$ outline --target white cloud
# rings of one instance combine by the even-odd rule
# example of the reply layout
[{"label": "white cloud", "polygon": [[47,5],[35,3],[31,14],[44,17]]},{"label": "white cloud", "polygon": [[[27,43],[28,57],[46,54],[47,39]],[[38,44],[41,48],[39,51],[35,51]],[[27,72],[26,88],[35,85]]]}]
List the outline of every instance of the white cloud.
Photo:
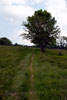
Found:
[{"label": "white cloud", "polygon": [[28,2],[29,2],[33,3],[31,2],[36,3],[40,3],[44,1],[45,0],[0,0],[0,6],[2,4],[4,5],[15,4],[13,3],[17,4],[21,4],[19,5],[24,4]]},{"label": "white cloud", "polygon": [[4,15],[5,16],[10,17],[11,20],[11,16],[13,20],[13,18],[17,20],[18,19],[19,20],[23,19],[23,20],[28,16],[30,16],[34,13],[35,9],[36,8],[30,7],[32,6],[27,4],[30,2],[32,3],[30,4],[34,3],[32,4],[36,4],[35,5],[43,2],[43,0],[0,0],[0,15]]},{"label": "white cloud", "polygon": [[21,44],[23,45],[27,45],[32,46],[34,44],[32,43],[28,40],[25,39],[25,41],[22,37],[19,41],[19,44],[23,43]]},{"label": "white cloud", "polygon": [[[37,3],[38,4],[43,2],[45,0],[33,0],[33,4],[34,3]],[[31,0],[31,1],[32,1],[32,0]]]},{"label": "white cloud", "polygon": [[23,4],[27,1],[25,0],[0,0],[0,5],[12,5],[13,3],[18,4]]},{"label": "white cloud", "polygon": [[19,37],[21,34],[28,33],[27,31],[26,33],[26,31],[22,29],[23,30],[16,30],[15,34],[16,33]]},{"label": "white cloud", "polygon": [[29,45],[30,46],[34,44],[29,41],[31,40],[24,39],[21,35],[21,34],[26,33],[28,33],[26,31],[22,30],[16,30],[15,33],[16,34],[14,38],[17,37],[19,37],[19,39],[17,40],[19,44],[25,45]]},{"label": "white cloud", "polygon": [[25,20],[25,18],[29,15],[30,16],[34,13],[34,9],[30,7],[24,6],[16,6],[10,5],[12,6],[5,6],[3,9],[3,14],[5,14],[7,16],[15,18],[17,20]]},{"label": "white cloud", "polygon": [[25,20],[27,16],[31,16],[34,12],[34,9],[28,6],[22,5],[24,6],[20,5],[16,6],[18,5],[8,5],[10,4],[2,6],[0,7],[1,11],[0,9],[0,14],[1,14],[5,16],[10,17],[10,19],[13,18],[11,19],[15,18],[13,19],[18,20],[20,21],[21,20]]},{"label": "white cloud", "polygon": [[56,18],[57,22],[57,23],[61,29],[61,35],[63,35],[67,36],[67,27],[66,29],[67,25],[67,8],[66,1],[64,0],[46,0],[46,8],[50,13],[51,11],[52,16],[54,16]]}]

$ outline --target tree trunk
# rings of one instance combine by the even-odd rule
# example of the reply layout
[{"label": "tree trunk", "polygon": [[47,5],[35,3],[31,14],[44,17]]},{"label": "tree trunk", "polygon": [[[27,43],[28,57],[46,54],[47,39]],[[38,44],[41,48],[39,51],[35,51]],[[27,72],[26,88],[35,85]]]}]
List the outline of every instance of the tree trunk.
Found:
[{"label": "tree trunk", "polygon": [[41,45],[40,48],[43,53],[45,53],[45,47]]}]

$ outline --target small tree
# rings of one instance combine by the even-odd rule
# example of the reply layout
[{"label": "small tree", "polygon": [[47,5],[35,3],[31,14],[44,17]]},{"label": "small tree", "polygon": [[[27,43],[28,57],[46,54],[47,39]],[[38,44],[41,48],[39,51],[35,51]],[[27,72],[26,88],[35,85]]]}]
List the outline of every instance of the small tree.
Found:
[{"label": "small tree", "polygon": [[59,40],[59,44],[62,49],[65,48],[67,48],[67,37],[63,36],[60,36]]},{"label": "small tree", "polygon": [[64,46],[67,50],[67,37],[65,36],[63,36],[64,44]]},{"label": "small tree", "polygon": [[33,43],[39,46],[42,52],[45,52],[45,47],[46,49],[47,45],[51,44],[56,41],[56,37],[57,39],[60,32],[59,28],[58,27],[57,25],[56,27],[56,21],[54,17],[52,17],[50,13],[44,10],[45,11],[39,10],[37,11],[35,11],[34,15],[30,17],[27,18],[27,22],[24,22],[23,25],[25,26],[26,30],[28,33],[28,34],[25,33],[21,35],[23,36],[27,39],[30,39],[32,43]]}]

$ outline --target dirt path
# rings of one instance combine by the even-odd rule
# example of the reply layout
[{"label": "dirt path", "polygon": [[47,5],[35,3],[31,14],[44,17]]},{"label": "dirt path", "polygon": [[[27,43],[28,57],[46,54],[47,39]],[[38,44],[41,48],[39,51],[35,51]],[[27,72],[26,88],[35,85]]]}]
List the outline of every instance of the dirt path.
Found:
[{"label": "dirt path", "polygon": [[37,97],[35,90],[34,83],[34,75],[33,70],[33,66],[34,54],[31,59],[30,70],[30,87],[29,96],[29,100],[38,100]]}]

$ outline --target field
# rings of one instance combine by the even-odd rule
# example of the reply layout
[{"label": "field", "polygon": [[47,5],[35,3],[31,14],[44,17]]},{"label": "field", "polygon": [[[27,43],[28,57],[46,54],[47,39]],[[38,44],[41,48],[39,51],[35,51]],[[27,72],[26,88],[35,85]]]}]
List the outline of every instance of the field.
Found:
[{"label": "field", "polygon": [[[0,46],[0,100],[67,100],[67,51],[65,50],[52,50],[47,49],[45,54],[41,53],[41,51],[40,50],[35,48],[31,48],[7,46]],[[58,54],[61,52],[62,55]]]}]

